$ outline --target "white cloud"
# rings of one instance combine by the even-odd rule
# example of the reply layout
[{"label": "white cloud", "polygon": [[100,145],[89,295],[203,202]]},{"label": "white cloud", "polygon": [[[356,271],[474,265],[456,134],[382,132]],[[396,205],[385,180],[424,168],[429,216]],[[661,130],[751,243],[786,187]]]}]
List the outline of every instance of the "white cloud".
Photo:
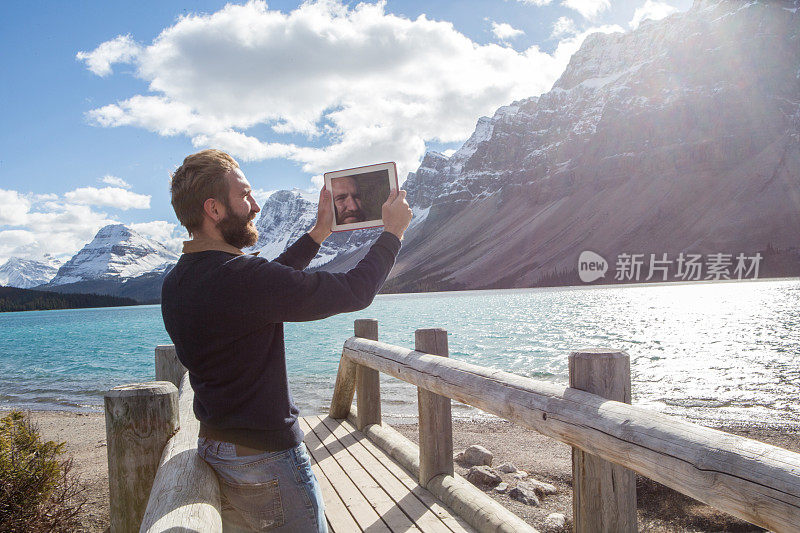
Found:
[{"label": "white cloud", "polygon": [[442,152],[442,153],[444,156],[449,158],[450,157],[458,150],[455,149],[448,149]]},{"label": "white cloud", "polygon": [[562,16],[556,20],[553,26],[551,37],[561,37],[567,35],[573,35],[578,32],[577,28],[574,22],[570,17]]},{"label": "white cloud", "polygon": [[28,194],[27,197],[31,199],[31,201],[35,203],[37,202],[41,202],[57,200],[60,197],[56,194],[52,193],[45,193],[41,194]]},{"label": "white cloud", "polygon": [[498,23],[494,21],[491,21],[492,31],[495,37],[501,41],[506,41],[517,37],[524,34],[524,31],[517,29],[506,23]]},{"label": "white cloud", "polygon": [[[215,13],[185,16],[166,29],[151,43],[124,57],[118,53],[113,61],[127,61],[136,67],[137,75],[149,84],[150,94],[142,94],[89,111],[88,119],[99,126],[136,126],[165,136],[180,135],[189,137],[196,148],[216,146],[243,160],[286,158],[300,163],[309,175],[386,160],[398,161],[400,177],[415,169],[429,141],[445,143],[464,141],[473,131],[477,117],[493,113],[498,106],[547,91],[562,72],[574,50],[575,38],[569,38],[551,55],[533,46],[521,52],[496,44],[479,45],[454,29],[453,24],[428,19],[424,15],[412,20],[384,12],[385,3],[362,3],[351,8],[335,0],[307,1],[289,13],[269,9],[262,0],[240,5],[229,4]],[[270,126],[275,133],[266,139],[245,131],[261,123]],[[281,142],[281,135],[295,133],[309,136],[309,143]],[[102,44],[85,57],[111,57]],[[87,67],[96,72],[97,68],[87,60]]]},{"label": "white cloud", "polygon": [[0,225],[5,225],[16,226],[24,224],[27,215],[31,206],[31,201],[16,191],[0,189]]},{"label": "white cloud", "polygon": [[77,204],[112,207],[123,210],[133,209],[146,209],[150,207],[150,202],[151,196],[136,193],[117,187],[106,187],[102,188],[88,187],[82,187],[66,193],[64,196],[67,201]]},{"label": "white cloud", "polygon": [[127,224],[130,228],[146,237],[157,241],[163,244],[169,249],[177,253],[181,253],[183,241],[191,239],[183,227],[178,224],[160,220],[150,222]]},{"label": "white cloud", "polygon": [[[30,231],[24,230],[5,230],[0,232],[0,265],[4,264],[11,257],[20,256],[19,250],[30,250],[31,245],[35,243],[35,237]],[[34,256],[24,255],[23,258],[32,258]]]},{"label": "white cloud", "polygon": [[113,186],[120,187],[126,189],[130,189],[131,185],[121,178],[111,175],[107,175],[102,178],[98,180],[102,182]]},{"label": "white cloud", "polygon": [[[311,179],[312,187],[317,190],[321,190],[321,189],[324,185],[324,175],[322,174],[317,174],[311,177]],[[399,175],[398,178],[400,178]]]},{"label": "white cloud", "polygon": [[256,201],[259,206],[263,206],[264,202],[276,191],[275,189],[271,190],[267,190],[256,188],[254,188],[251,193],[253,197]]},{"label": "white cloud", "polygon": [[82,246],[89,242],[101,227],[117,222],[103,213],[94,211],[88,206],[78,205],[52,200],[53,195],[24,195],[14,191],[2,191],[6,193],[10,192],[28,201],[28,208],[24,215],[16,217],[13,221],[1,220],[0,226],[18,227],[23,229],[10,229],[0,230],[0,264],[13,256],[40,260],[47,253],[55,257],[65,259],[77,252]]},{"label": "white cloud", "polygon": [[91,52],[87,52],[81,51],[76,54],[76,59],[84,62],[90,71],[99,76],[104,77],[112,73],[111,65],[115,63],[125,63],[129,62],[139,54],[141,49],[133,40],[130,35],[120,35],[114,39],[103,43]]},{"label": "white cloud", "polygon": [[519,2],[527,5],[544,6],[549,4],[553,1],[551,0],[516,0]]},{"label": "white cloud", "polygon": [[[93,239],[99,229],[109,224],[117,224],[121,222],[103,212],[95,211],[92,206],[79,204],[76,200],[87,200],[87,204],[97,205],[95,191],[100,191],[101,200],[108,198],[107,188],[85,193],[90,187],[75,190],[63,195],[22,193],[12,190],[0,190],[0,265],[10,257],[18,257],[40,260],[47,254],[65,261]],[[183,227],[161,220],[129,225],[144,235],[155,238],[174,250],[179,251],[181,242],[188,238]],[[149,196],[135,195],[144,198],[149,205]],[[134,194],[122,189],[114,189],[123,193]],[[132,203],[142,202],[140,197]],[[113,207],[121,206],[118,201]]]},{"label": "white cloud", "polygon": [[564,0],[561,5],[577,11],[584,17],[590,20],[594,19],[599,13],[611,7],[609,0]]},{"label": "white cloud", "polygon": [[300,152],[299,148],[292,144],[274,143],[263,142],[254,137],[230,129],[207,135],[203,134],[195,136],[192,140],[193,145],[198,148],[205,147],[221,147],[246,161],[252,161],[276,158],[294,158]]},{"label": "white cloud", "polygon": [[638,27],[641,22],[646,19],[654,20],[659,20],[668,16],[678,11],[676,8],[666,3],[655,0],[648,0],[640,7],[636,8],[633,17],[629,23],[629,26],[634,29]]}]

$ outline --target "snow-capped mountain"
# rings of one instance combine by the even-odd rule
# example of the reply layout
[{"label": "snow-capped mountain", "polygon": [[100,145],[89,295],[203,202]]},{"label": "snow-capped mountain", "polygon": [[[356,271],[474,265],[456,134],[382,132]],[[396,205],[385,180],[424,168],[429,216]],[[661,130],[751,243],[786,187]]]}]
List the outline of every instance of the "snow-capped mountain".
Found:
[{"label": "snow-capped mountain", "polygon": [[[404,186],[418,219],[408,233],[388,286],[392,290],[414,290],[532,286],[576,270],[578,256],[583,249],[598,252],[612,264],[619,253],[672,254],[687,250],[701,254],[753,252],[774,247],[785,250],[800,249],[800,1],[699,0],[689,10],[658,21],[645,21],[633,32],[589,35],[550,92],[502,107],[492,116],[479,119],[473,136],[451,157],[428,152],[417,171],[410,174]],[[558,282],[580,283],[576,276]]]},{"label": "snow-capped mountain", "polygon": [[61,263],[52,257],[46,256],[43,261],[39,261],[14,257],[7,260],[0,268],[0,285],[5,286],[21,288],[28,288],[40,285],[49,282],[55,275]]},{"label": "snow-capped mountain", "polygon": [[[259,251],[261,256],[271,260],[279,255],[313,226],[317,216],[317,203],[308,199],[301,191],[282,190],[274,193],[262,204],[260,216],[256,223],[259,234],[258,242],[246,251],[251,252]],[[381,230],[373,229],[354,232],[333,233],[323,244],[318,254],[310,264],[310,268],[322,268],[327,270],[326,265],[335,257],[356,253],[378,237]]]},{"label": "snow-capped mountain", "polygon": [[[736,153],[740,144],[761,146],[740,129],[751,122],[754,134],[786,132],[787,125],[796,129],[800,116],[798,29],[797,1],[726,1],[698,0],[688,12],[676,14],[657,22],[647,20],[632,32],[589,35],[550,92],[499,108],[493,117],[481,117],[471,138],[449,158],[435,152],[427,153],[416,173],[411,173],[405,187],[415,206],[426,207],[437,201],[474,200],[513,183],[521,185],[586,173],[596,176],[614,176],[655,155],[657,146],[667,149],[670,157],[680,150],[725,137],[727,150]],[[774,114],[780,119],[774,124],[763,124]],[[600,168],[583,169],[589,162],[601,164]],[[680,158],[690,164],[691,152]],[[767,112],[765,116],[747,116]]]},{"label": "snow-capped mountain", "polygon": [[57,286],[87,281],[106,280],[122,281],[135,278],[145,274],[157,273],[166,271],[177,261],[178,255],[170,251],[161,243],[145,237],[123,224],[114,224],[101,228],[92,241],[85,246],[59,269],[55,277],[47,286]]},{"label": "snow-capped mountain", "polygon": [[483,117],[479,118],[474,132],[461,148],[449,157],[437,152],[427,152],[416,172],[410,173],[404,185],[409,203],[415,210],[415,217],[419,215],[425,216],[427,211],[437,198],[447,198],[447,202],[471,201],[485,191],[499,188],[504,182],[497,173],[478,170],[474,171],[469,167],[469,161],[482,144],[492,139],[496,124],[519,111],[520,106],[526,101],[521,101],[499,108],[492,117]]},{"label": "snow-capped mountain", "polygon": [[298,191],[281,190],[273,193],[266,199],[261,207],[261,212],[256,224],[259,234],[258,242],[246,251],[250,252],[259,251],[261,256],[270,259],[277,257],[287,246],[295,241],[312,227],[316,218],[316,204],[307,199]]}]

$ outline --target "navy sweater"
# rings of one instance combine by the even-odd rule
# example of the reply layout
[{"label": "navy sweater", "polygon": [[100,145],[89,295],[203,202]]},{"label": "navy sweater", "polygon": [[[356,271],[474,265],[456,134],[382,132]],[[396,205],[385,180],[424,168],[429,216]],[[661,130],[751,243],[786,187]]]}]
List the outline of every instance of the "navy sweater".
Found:
[{"label": "navy sweater", "polygon": [[[303,272],[320,247],[306,234],[273,261],[250,255],[237,255],[222,251],[206,251],[183,254],[174,268],[165,278],[162,289],[162,313],[166,329],[175,345],[178,358],[188,370],[194,393],[194,413],[210,437],[255,448],[276,451],[296,446],[304,438],[297,421],[298,411],[292,400],[288,384],[285,357],[283,322],[317,320],[339,313],[360,310],[369,305],[387,277],[400,247],[400,241],[392,234],[384,232],[354,269],[346,273]],[[313,354],[297,354],[296,357],[309,357]]]}]

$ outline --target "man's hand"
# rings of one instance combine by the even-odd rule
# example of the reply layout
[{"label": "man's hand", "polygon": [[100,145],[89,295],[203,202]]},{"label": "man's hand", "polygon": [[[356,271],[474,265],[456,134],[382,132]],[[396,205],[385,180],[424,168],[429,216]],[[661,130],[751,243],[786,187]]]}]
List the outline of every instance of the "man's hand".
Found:
[{"label": "man's hand", "polygon": [[333,221],[333,212],[330,192],[323,185],[319,198],[317,218],[315,224],[309,232],[309,235],[316,243],[321,245],[324,240],[332,233],[331,229]]},{"label": "man's hand", "polygon": [[397,191],[393,190],[382,207],[382,216],[385,231],[392,233],[402,240],[404,232],[409,225],[413,215],[412,211],[405,199],[406,197],[406,190]]}]

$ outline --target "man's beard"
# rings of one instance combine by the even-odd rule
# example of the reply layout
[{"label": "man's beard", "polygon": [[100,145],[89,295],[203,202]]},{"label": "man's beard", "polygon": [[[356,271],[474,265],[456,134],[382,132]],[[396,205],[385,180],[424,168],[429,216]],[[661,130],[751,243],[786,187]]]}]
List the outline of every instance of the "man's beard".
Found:
[{"label": "man's beard", "polygon": [[217,227],[221,233],[225,242],[237,248],[241,249],[256,244],[259,235],[257,229],[250,223],[255,217],[255,213],[252,212],[245,216],[239,216],[232,212],[231,208],[226,208],[228,215],[217,223]]},{"label": "man's beard", "polygon": [[[350,210],[342,212],[339,217],[339,220],[344,221],[348,218],[353,217],[357,218],[357,222],[362,222],[366,220],[366,216],[362,209],[356,210]],[[356,223],[351,221],[350,223]]]}]

